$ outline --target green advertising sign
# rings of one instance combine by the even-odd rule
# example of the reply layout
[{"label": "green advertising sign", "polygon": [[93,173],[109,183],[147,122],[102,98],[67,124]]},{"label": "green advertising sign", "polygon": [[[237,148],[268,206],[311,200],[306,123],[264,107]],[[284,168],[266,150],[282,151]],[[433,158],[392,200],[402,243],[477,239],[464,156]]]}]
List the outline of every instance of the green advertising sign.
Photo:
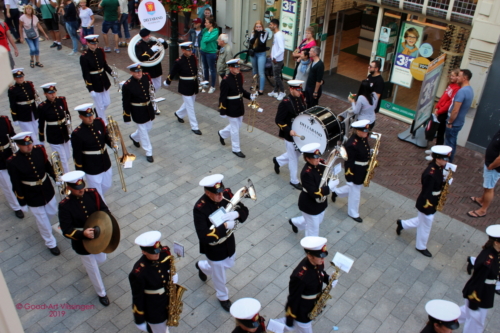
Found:
[{"label": "green advertising sign", "polygon": [[382,101],[381,103],[381,107],[388,111],[395,113],[399,115],[410,119],[414,119],[415,115],[415,111],[396,104],[392,103],[388,101]]}]

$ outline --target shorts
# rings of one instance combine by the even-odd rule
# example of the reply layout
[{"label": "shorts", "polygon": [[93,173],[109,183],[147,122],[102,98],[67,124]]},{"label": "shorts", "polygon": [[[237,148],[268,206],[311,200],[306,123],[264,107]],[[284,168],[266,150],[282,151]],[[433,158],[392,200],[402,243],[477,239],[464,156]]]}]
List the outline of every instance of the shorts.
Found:
[{"label": "shorts", "polygon": [[53,19],[43,19],[43,21],[45,25],[49,31],[59,31],[59,29],[58,22]]},{"label": "shorts", "polygon": [[483,188],[488,189],[494,189],[496,184],[500,178],[500,174],[498,171],[494,170],[488,170],[486,166],[484,164],[483,179],[484,177]]},{"label": "shorts", "polygon": [[103,34],[107,34],[110,28],[111,28],[113,34],[118,34],[120,27],[119,21],[112,21],[114,22],[107,21],[103,21],[102,28],[102,32]]}]

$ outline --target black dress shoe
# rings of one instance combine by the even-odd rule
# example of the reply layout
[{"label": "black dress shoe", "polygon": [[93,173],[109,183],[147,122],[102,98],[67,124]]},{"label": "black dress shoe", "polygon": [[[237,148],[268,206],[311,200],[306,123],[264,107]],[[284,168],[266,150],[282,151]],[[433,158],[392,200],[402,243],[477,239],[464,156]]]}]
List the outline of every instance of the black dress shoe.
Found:
[{"label": "black dress shoe", "polygon": [[291,185],[296,189],[302,191],[303,188],[301,184],[300,183],[294,184],[290,182],[290,186]]},{"label": "black dress shoe", "polygon": [[99,298],[99,302],[104,306],[109,306],[110,302],[108,297],[107,296],[107,295],[102,297],[100,295]]},{"label": "black dress shoe", "polygon": [[134,140],[130,134],[129,137],[133,142],[134,146],[139,148],[140,147],[140,143]]},{"label": "black dress shoe", "polygon": [[402,223],[400,219],[398,219],[397,222],[397,227],[396,231],[397,235],[400,235],[402,230],[404,229],[402,225]]},{"label": "black dress shoe", "polygon": [[58,247],[57,246],[53,248],[49,248],[49,251],[55,256],[59,256],[61,252],[60,251]]},{"label": "black dress shoe", "polygon": [[155,162],[154,161],[154,160],[153,156],[146,156],[147,161],[151,163]]},{"label": "black dress shoe", "polygon": [[241,151],[239,152],[234,152],[232,153],[239,157],[241,158],[245,158],[246,157]]},{"label": "black dress shoe", "polygon": [[199,130],[192,130],[193,133],[197,135],[202,135],[202,132]]},{"label": "black dress shoe", "polygon": [[17,210],[19,211],[15,211],[16,218],[17,217],[21,219],[24,218],[24,214],[22,210]]},{"label": "black dress shoe", "polygon": [[219,300],[220,303],[223,309],[228,312],[230,311],[230,308],[232,304],[230,300],[222,301]]},{"label": "black dress shoe", "polygon": [[175,111],[174,114],[176,117],[179,123],[184,123],[184,120],[177,115]]},{"label": "black dress shoe", "polygon": [[207,275],[204,273],[203,272],[199,267],[198,262],[196,262],[195,266],[199,272],[198,274],[200,279],[205,282],[207,279]]},{"label": "black dress shoe", "polygon": [[277,161],[276,157],[273,157],[274,169],[274,170],[276,174],[280,174],[280,166],[278,162]]},{"label": "black dress shoe", "polygon": [[218,130],[218,134],[220,141],[220,143],[223,145],[225,145],[225,141],[224,140],[221,136],[219,131]]},{"label": "black dress shoe", "polygon": [[432,254],[426,249],[423,250],[415,249],[422,254],[427,257],[432,257]]},{"label": "black dress shoe", "polygon": [[472,274],[472,270],[474,267],[474,266],[471,261],[471,257],[469,255],[467,258],[467,271],[468,275],[471,275]]},{"label": "black dress shoe", "polygon": [[292,231],[295,233],[298,233],[298,229],[293,223],[291,219],[289,219],[289,223],[292,227]]},{"label": "black dress shoe", "polygon": [[350,216],[353,220],[359,223],[362,223],[363,222],[362,218],[358,217],[355,218]]},{"label": "black dress shoe", "polygon": [[332,202],[336,202],[336,199],[338,195],[337,196],[336,192],[333,191],[331,196]]}]

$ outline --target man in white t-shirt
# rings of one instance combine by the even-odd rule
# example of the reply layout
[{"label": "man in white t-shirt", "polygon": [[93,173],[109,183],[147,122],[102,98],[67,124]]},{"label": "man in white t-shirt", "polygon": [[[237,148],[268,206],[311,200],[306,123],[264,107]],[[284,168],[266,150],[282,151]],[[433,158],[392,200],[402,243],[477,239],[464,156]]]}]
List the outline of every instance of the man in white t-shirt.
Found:
[{"label": "man in white t-shirt", "polygon": [[271,52],[271,57],[273,64],[273,71],[275,82],[275,86],[273,92],[267,94],[270,96],[275,97],[280,101],[286,96],[284,86],[282,80],[282,72],[284,56],[284,37],[283,33],[279,29],[279,19],[272,19],[269,26],[273,33],[273,42]]}]

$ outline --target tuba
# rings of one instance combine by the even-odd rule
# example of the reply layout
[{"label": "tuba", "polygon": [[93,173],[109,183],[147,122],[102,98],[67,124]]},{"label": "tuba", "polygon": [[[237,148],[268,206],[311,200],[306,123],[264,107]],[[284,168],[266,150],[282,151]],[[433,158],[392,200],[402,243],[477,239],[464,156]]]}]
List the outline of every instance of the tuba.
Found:
[{"label": "tuba", "polygon": [[[234,211],[237,207],[239,202],[244,198],[249,198],[253,200],[257,200],[256,192],[252,182],[249,178],[248,181],[247,186],[242,187],[236,192],[231,200],[229,200],[223,197],[223,199],[229,202],[226,208],[226,212]],[[238,228],[240,223],[236,219],[234,229],[227,230],[226,236],[222,237],[216,241],[208,244],[212,246],[218,245],[226,241],[233,233]],[[213,224],[210,229],[214,229],[215,227]]]},{"label": "tuba", "polygon": [[71,193],[67,188],[66,183],[62,182],[61,178],[64,174],[64,170],[62,164],[59,153],[55,150],[51,155],[51,161],[56,180],[56,181],[61,183],[61,185],[58,185],[59,189],[59,193],[63,198]]},{"label": "tuba", "polygon": [[363,184],[365,187],[369,187],[370,182],[374,175],[374,170],[378,165],[377,157],[379,152],[381,135],[380,133],[372,132],[371,134],[372,136],[376,136],[376,142],[371,158],[369,162],[369,166]]},{"label": "tuba", "polygon": [[247,123],[247,132],[253,132],[254,128],[255,121],[257,116],[257,109],[258,111],[260,105],[259,104],[256,100],[255,94],[257,94],[257,81],[260,75],[256,74],[253,77],[252,87],[251,91],[255,98],[247,105],[251,108],[250,113],[249,120]]},{"label": "tuba", "polygon": [[182,295],[187,289],[181,285],[173,283],[173,277],[176,273],[175,262],[174,256],[170,255],[164,260],[170,260],[170,274],[168,284],[169,299],[168,310],[168,315],[167,326],[173,326],[177,327],[179,324],[180,316],[182,312],[183,308]]},{"label": "tuba", "polygon": [[[124,143],[119,127],[116,121],[113,120],[112,116],[107,116],[108,124],[106,129],[110,138],[112,148],[115,156],[117,167],[121,182],[123,191],[126,192],[127,190],[122,168],[121,169],[121,164],[125,164],[127,162],[132,162],[136,158],[134,154],[129,154]],[[124,154],[120,157],[118,157],[118,151],[120,144]]]},{"label": "tuba", "polygon": [[117,86],[118,82],[119,84],[118,77],[119,75],[118,74],[117,69],[114,63],[111,67],[112,70],[111,75],[114,81],[114,86]]},{"label": "tuba", "polygon": [[335,267],[335,271],[330,278],[328,285],[323,290],[318,297],[314,307],[308,315],[309,319],[314,320],[317,316],[321,314],[325,306],[327,301],[333,297],[330,294],[331,288],[332,290],[332,285],[333,281],[337,280],[340,274],[340,269],[332,263],[331,264]]},{"label": "tuba", "polygon": [[[348,157],[347,153],[345,149],[341,144],[332,149],[325,164],[320,164],[325,166],[325,171],[324,169],[323,175],[320,182],[319,188],[323,187],[330,180],[338,179],[337,175],[335,175],[333,167],[338,158],[340,158],[347,162]],[[327,199],[327,195],[320,198],[316,198],[316,202],[321,203]]]},{"label": "tuba", "polygon": [[150,67],[154,66],[158,64],[162,61],[165,54],[165,49],[163,45],[154,37],[150,37],[150,40],[156,41],[156,45],[160,48],[146,61],[139,61],[135,53],[135,47],[137,43],[141,40],[141,36],[138,34],[132,38],[128,46],[128,54],[132,62],[136,63],[140,62],[142,66],[146,67]]}]

